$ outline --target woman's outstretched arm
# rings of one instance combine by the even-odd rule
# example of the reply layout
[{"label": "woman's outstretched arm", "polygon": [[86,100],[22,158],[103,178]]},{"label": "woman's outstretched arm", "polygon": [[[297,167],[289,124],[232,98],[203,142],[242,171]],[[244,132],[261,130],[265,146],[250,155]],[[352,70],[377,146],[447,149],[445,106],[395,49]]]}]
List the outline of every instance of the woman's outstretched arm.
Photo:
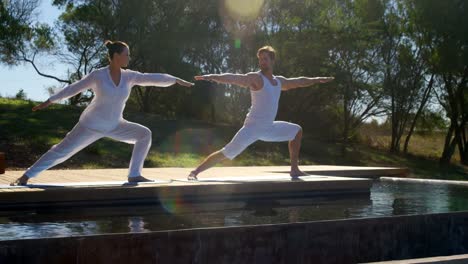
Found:
[{"label": "woman's outstretched arm", "polygon": [[91,72],[80,80],[74,83],[67,86],[60,91],[51,96],[48,100],[32,108],[33,111],[41,110],[47,107],[51,104],[55,102],[63,100],[71,97],[85,90],[94,88],[96,83],[95,76],[94,72]]}]

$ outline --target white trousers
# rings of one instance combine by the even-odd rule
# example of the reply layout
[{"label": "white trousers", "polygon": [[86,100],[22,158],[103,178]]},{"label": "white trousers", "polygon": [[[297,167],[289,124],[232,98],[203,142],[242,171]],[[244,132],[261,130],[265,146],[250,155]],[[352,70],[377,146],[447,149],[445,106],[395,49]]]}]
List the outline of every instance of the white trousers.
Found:
[{"label": "white trousers", "polygon": [[113,130],[106,132],[92,130],[83,125],[79,122],[66,136],[61,142],[55,145],[30,167],[24,174],[30,178],[35,177],[41,172],[65,161],[81,150],[99,139],[106,137],[119,141],[135,145],[133,149],[132,157],[130,163],[128,177],[133,177],[140,176],[144,161],[147,155],[151,145],[152,137],[151,131],[147,127],[124,120]]},{"label": "white trousers", "polygon": [[268,122],[268,123],[261,122],[247,121],[241,129],[236,134],[233,138],[221,151],[228,159],[233,159],[242,152],[250,145],[259,140],[270,142],[276,142],[289,141],[294,139],[301,128],[299,125],[292,123],[281,121]]}]

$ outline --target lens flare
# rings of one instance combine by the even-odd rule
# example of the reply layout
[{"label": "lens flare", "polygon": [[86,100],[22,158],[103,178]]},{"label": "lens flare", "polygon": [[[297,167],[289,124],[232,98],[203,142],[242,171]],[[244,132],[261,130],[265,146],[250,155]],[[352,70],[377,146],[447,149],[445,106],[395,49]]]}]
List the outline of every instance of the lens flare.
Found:
[{"label": "lens flare", "polygon": [[224,143],[224,139],[220,136],[217,136],[213,128],[187,128],[175,131],[174,133],[164,137],[162,139],[159,143],[158,148],[159,151],[173,153],[174,155],[189,154],[195,156],[195,154],[206,153],[204,154],[214,151],[218,148]]},{"label": "lens flare", "polygon": [[234,47],[237,49],[241,48],[241,39],[235,39]]},{"label": "lens flare", "polygon": [[[191,214],[201,212],[212,212],[212,211],[229,209],[243,207],[245,202],[234,202],[231,200],[232,188],[228,183],[224,185],[215,186],[217,194],[215,200],[211,201],[204,200],[206,197],[203,192],[195,191],[196,194],[189,196],[183,195],[187,193],[187,186],[181,185],[177,188],[161,188],[158,192],[159,203],[166,213],[173,214]],[[203,188],[203,186],[199,186],[199,188]]]},{"label": "lens flare", "polygon": [[183,212],[187,210],[187,206],[178,190],[173,188],[172,189],[166,188],[162,188],[159,194],[159,200],[161,205],[165,210],[166,212],[174,214],[175,213],[179,213]]},{"label": "lens flare", "polygon": [[253,20],[257,18],[264,3],[264,0],[224,0],[226,10],[229,15],[233,18],[237,20],[244,21],[249,21]]}]

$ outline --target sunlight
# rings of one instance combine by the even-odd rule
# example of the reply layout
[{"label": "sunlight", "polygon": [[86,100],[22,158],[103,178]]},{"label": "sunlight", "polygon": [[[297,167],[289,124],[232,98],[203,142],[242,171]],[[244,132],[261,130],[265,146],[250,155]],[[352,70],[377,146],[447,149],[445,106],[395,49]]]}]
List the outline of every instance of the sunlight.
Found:
[{"label": "sunlight", "polygon": [[264,0],[224,0],[225,5],[227,13],[233,18],[237,20],[244,21],[249,21],[253,20],[257,18],[264,3]]}]

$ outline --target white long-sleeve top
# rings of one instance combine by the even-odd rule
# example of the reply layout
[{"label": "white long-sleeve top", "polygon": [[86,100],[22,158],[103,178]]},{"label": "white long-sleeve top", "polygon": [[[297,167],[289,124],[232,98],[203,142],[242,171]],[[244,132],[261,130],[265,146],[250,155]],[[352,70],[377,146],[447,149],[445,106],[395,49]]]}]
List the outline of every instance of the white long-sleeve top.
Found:
[{"label": "white long-sleeve top", "polygon": [[166,87],[175,84],[176,78],[168,74],[152,73],[141,73],[136,71],[121,69],[121,78],[119,84],[116,86],[111,77],[109,66],[95,70],[78,81],[66,87],[48,99],[52,102],[59,101],[73,96],[87,89],[92,89],[95,95],[92,101],[80,116],[80,123],[91,129],[99,131],[110,131],[116,127],[123,118],[123,112],[132,87],[136,85],[143,86],[155,86]]}]

